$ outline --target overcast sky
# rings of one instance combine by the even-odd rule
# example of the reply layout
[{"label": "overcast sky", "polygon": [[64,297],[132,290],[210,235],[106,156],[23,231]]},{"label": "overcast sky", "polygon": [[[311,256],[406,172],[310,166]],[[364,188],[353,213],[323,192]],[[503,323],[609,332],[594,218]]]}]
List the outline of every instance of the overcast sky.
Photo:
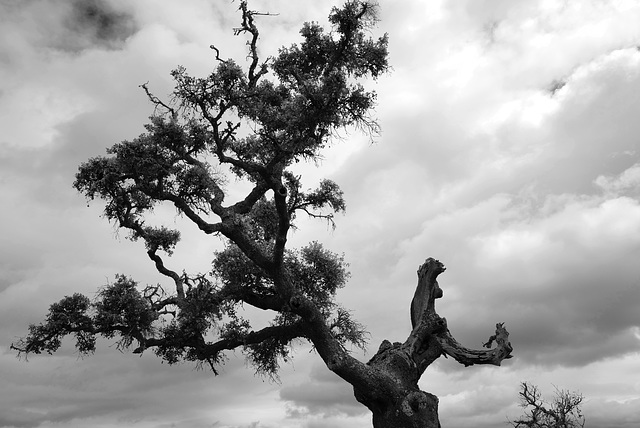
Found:
[{"label": "overcast sky", "polygon": [[[325,176],[341,184],[349,207],[333,232],[321,223],[303,223],[291,242],[297,246],[316,239],[347,258],[353,278],[338,298],[371,333],[370,349],[361,359],[368,360],[383,339],[402,342],[410,332],[409,305],[416,283],[416,268],[429,256],[440,259],[448,268],[439,281],[444,294],[436,309],[448,322],[453,335],[466,346],[479,347],[493,332],[495,322],[507,322],[515,354],[500,367],[464,367],[444,358],[425,371],[420,386],[439,397],[443,428],[496,428],[519,415],[517,394],[520,381],[531,381],[550,397],[556,387],[583,392],[588,428],[637,428],[640,424],[640,6],[636,0],[401,0],[381,0],[379,32],[389,32],[392,72],[377,81],[377,115],[383,132],[374,142],[355,132],[347,133],[328,151],[321,166],[303,168],[308,186]],[[303,346],[282,372],[280,384],[255,376],[239,354],[231,357],[218,377],[187,364],[169,367],[147,351],[142,357],[116,351],[113,341],[100,341],[96,355],[80,359],[69,342],[55,355],[18,360],[8,346],[45,315],[49,304],[77,290],[93,298],[96,289],[123,272],[143,283],[165,282],[146,257],[143,244],[130,242],[100,216],[100,203],[88,205],[71,187],[78,164],[117,142],[138,136],[153,109],[138,85],[147,82],[157,96],[171,93],[170,70],[182,64],[194,75],[205,75],[216,62],[210,44],[220,47],[221,56],[245,61],[245,40],[232,35],[239,21],[237,0],[0,0],[0,236],[0,427],[93,427],[185,428],[370,427],[370,413],[353,399],[351,388],[324,367],[319,357]],[[280,15],[258,18],[264,57],[297,40],[302,21],[324,21],[335,0],[252,0],[250,8]],[[202,236],[182,219],[167,217],[183,229],[184,238],[171,261],[173,268],[206,271],[218,241]]]}]

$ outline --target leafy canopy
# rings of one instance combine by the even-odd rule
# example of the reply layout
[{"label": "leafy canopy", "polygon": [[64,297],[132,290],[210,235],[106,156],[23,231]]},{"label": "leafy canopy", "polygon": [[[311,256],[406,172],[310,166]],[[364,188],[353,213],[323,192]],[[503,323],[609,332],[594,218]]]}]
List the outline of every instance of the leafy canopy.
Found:
[{"label": "leafy canopy", "polygon": [[[170,364],[185,360],[208,364],[215,371],[226,350],[241,349],[258,372],[275,375],[280,361],[288,359],[292,342],[297,339],[311,341],[315,346],[365,344],[363,328],[334,299],[336,291],[345,285],[348,275],[343,257],[325,249],[318,241],[296,250],[286,248],[287,237],[299,213],[333,222],[333,214],[347,208],[338,184],[324,179],[315,190],[306,190],[289,168],[299,161],[315,161],[337,131],[351,126],[377,133],[377,125],[370,115],[377,96],[362,85],[363,79],[376,78],[387,71],[387,35],[374,39],[369,32],[377,21],[377,5],[365,0],[351,0],[330,12],[328,32],[316,23],[305,23],[300,32],[303,41],[281,48],[276,56],[262,61],[258,54],[259,31],[255,21],[263,14],[250,10],[244,1],[240,3],[241,22],[234,34],[247,36],[248,55],[244,65],[220,56],[220,50],[212,44],[217,64],[207,77],[192,77],[183,66],[171,72],[176,85],[170,103],[153,96],[146,84],[141,86],[156,108],[143,134],[110,147],[106,156],[93,157],[80,166],[73,186],[90,200],[99,199],[105,202],[104,216],[118,227],[129,231],[131,239],[144,241],[147,254],[159,272],[168,278],[172,286],[150,285],[143,287],[126,275],[118,275],[114,282],[103,287],[93,301],[78,293],[52,305],[43,323],[30,326],[28,335],[12,347],[22,353],[52,353],[60,347],[62,336],[74,335],[79,353],[93,353],[97,336],[116,338],[121,349],[136,344],[134,353],[150,349]],[[226,247],[215,255],[208,273],[180,273],[166,264],[163,253],[170,256],[180,238],[179,231],[149,224],[152,212],[160,204],[172,204],[180,214],[193,222],[205,234],[222,238]],[[249,182],[251,190],[235,203],[225,204],[228,175]],[[270,325],[256,327],[242,316],[241,304],[275,313]]]}]

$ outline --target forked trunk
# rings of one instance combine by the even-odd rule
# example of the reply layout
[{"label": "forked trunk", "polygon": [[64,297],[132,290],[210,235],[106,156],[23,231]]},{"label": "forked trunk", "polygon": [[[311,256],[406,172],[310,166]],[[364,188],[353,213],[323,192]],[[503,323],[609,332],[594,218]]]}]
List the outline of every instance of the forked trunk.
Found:
[{"label": "forked trunk", "polygon": [[[404,343],[392,343],[385,339],[376,353],[366,365],[361,377],[342,376],[354,385],[354,394],[357,400],[369,408],[373,415],[373,428],[441,428],[438,413],[438,399],[435,395],[419,390],[418,381],[428,366],[442,355],[447,355],[464,365],[485,364],[500,365],[503,360],[511,357],[512,348],[508,339],[509,335],[502,322],[497,324],[495,333],[484,346],[487,350],[477,350],[466,348],[457,342],[451,335],[448,329],[446,320],[438,315],[435,310],[435,299],[442,297],[443,293],[436,280],[439,274],[445,271],[444,265],[435,259],[429,258],[418,270],[418,285],[411,306],[412,331]],[[498,345],[491,350],[494,342]]]},{"label": "forked trunk", "polygon": [[[410,353],[411,347],[407,344],[396,343],[392,344],[388,341],[383,341],[378,351],[367,365],[378,374],[379,388],[372,388],[365,391],[354,389],[356,399],[370,409],[373,415],[373,428],[441,428],[438,416],[438,398],[434,395],[420,390],[417,383],[422,371]],[[440,349],[437,344],[432,342],[437,348],[437,355],[423,356],[431,360],[440,355]]]}]

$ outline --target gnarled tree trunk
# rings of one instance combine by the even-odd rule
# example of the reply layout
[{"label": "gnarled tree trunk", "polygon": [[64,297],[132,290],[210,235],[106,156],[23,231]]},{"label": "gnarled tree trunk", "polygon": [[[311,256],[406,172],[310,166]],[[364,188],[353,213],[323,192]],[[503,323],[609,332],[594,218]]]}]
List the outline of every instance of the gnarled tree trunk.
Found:
[{"label": "gnarled tree trunk", "polygon": [[512,349],[508,339],[508,333],[502,323],[496,324],[496,332],[484,346],[489,349],[495,340],[497,348],[484,350],[471,350],[460,345],[451,335],[447,327],[447,322],[435,312],[435,299],[442,297],[443,293],[437,282],[438,275],[446,270],[444,265],[437,260],[430,258],[418,269],[418,285],[411,306],[411,317],[413,329],[404,343],[384,341],[377,352],[367,364],[369,370],[367,382],[362,383],[352,382],[356,399],[373,411],[373,428],[440,428],[438,414],[438,399],[435,395],[419,390],[418,381],[427,367],[442,355],[448,355],[466,366],[477,364],[487,364],[500,365],[502,360],[510,358]]}]

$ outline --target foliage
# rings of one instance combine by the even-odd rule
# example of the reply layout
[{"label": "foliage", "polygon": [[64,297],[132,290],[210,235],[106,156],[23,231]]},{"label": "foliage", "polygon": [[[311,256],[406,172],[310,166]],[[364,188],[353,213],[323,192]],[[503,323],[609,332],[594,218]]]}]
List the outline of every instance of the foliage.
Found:
[{"label": "foliage", "polygon": [[72,333],[76,340],[76,349],[82,354],[95,352],[96,335],[100,334],[108,338],[119,337],[118,347],[122,349],[130,346],[135,339],[141,340],[143,335],[152,333],[152,324],[157,317],[150,304],[137,289],[137,283],[124,275],[117,275],[115,283],[106,286],[100,290],[95,301],[91,302],[89,298],[79,293],[64,298],[60,301],[51,305],[44,323],[29,326],[29,335],[13,347],[21,352],[38,354],[45,352],[52,355],[61,345],[61,338]]},{"label": "foliage", "polygon": [[518,428],[528,427],[533,428],[580,428],[584,427],[585,419],[582,413],[581,406],[584,399],[583,395],[579,393],[566,390],[560,390],[556,388],[555,396],[551,402],[547,402],[543,399],[538,387],[527,382],[522,382],[519,394],[522,407],[526,409],[525,414],[518,419],[510,423],[513,427]]},{"label": "foliage", "polygon": [[[93,157],[80,166],[73,186],[90,200],[104,200],[104,217],[126,231],[133,240],[143,240],[148,257],[172,285],[142,286],[123,274],[101,289],[93,302],[78,293],[52,305],[44,323],[30,326],[28,335],[13,346],[20,353],[55,352],[65,335],[74,335],[79,353],[94,352],[97,335],[115,339],[122,350],[137,344],[133,352],[152,350],[169,364],[185,361],[208,364],[213,370],[225,360],[225,352],[240,348],[259,373],[275,376],[281,361],[289,360],[291,344],[296,340],[309,340],[317,347],[320,339],[338,346],[365,346],[365,330],[334,302],[335,294],[349,279],[345,259],[314,242],[300,249],[288,249],[287,239],[300,212],[334,225],[334,214],[347,209],[338,184],[325,178],[315,189],[305,189],[300,178],[289,169],[295,162],[316,161],[339,130],[355,127],[374,134],[379,128],[370,115],[376,99],[375,93],[364,88],[363,79],[377,78],[387,70],[387,35],[374,39],[370,31],[377,21],[377,5],[365,0],[349,0],[340,8],[333,8],[328,19],[332,27],[326,32],[318,23],[303,24],[300,42],[281,48],[276,56],[262,61],[258,54],[259,32],[255,20],[265,15],[249,9],[245,1],[240,2],[241,23],[234,34],[247,36],[248,56],[245,64],[220,57],[220,50],[214,45],[216,66],[207,77],[192,77],[182,65],[171,73],[176,84],[170,103],[153,95],[146,84],[141,86],[156,109],[143,135],[113,145],[104,156]],[[157,223],[153,210],[163,204],[171,205],[205,234],[222,238],[225,248],[213,255],[212,269],[205,273],[187,273],[169,266],[164,255],[171,255],[180,239],[180,232]],[[269,325],[256,327],[242,316],[244,304],[275,314]],[[236,202],[226,203],[226,185],[231,179],[247,181],[251,190]]]}]

